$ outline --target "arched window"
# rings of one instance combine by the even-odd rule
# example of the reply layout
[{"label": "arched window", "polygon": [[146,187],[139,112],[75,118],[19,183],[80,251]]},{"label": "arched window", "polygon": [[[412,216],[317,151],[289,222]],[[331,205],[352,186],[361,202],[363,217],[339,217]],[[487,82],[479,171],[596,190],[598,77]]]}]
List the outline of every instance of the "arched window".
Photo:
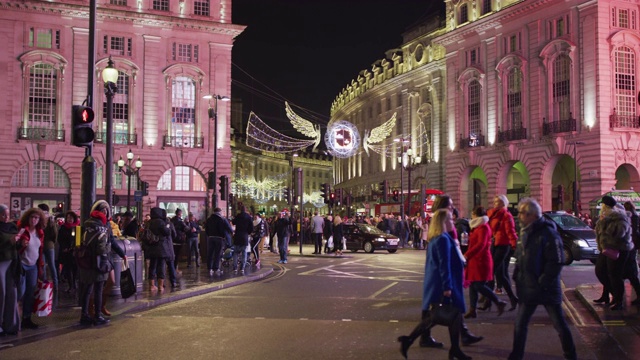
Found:
[{"label": "arched window", "polygon": [[553,86],[553,115],[555,121],[567,120],[571,118],[570,86],[570,75],[571,61],[568,55],[562,54],[557,57],[553,63],[553,80],[552,78]]},{"label": "arched window", "polygon": [[508,120],[507,122],[510,129],[520,129],[522,126],[522,84],[523,78],[521,70],[518,68],[513,68],[509,73],[507,80],[508,81],[507,88],[507,112]]},{"label": "arched window", "polygon": [[24,187],[51,188],[69,188],[69,180],[68,176],[62,167],[50,161],[42,160],[36,160],[24,165],[16,171],[12,179],[11,184],[12,187]]},{"label": "arched window", "polygon": [[460,25],[468,22],[468,8],[467,4],[464,4],[460,6],[459,11],[459,22],[458,24]]},{"label": "arched window", "polygon": [[169,133],[173,141],[172,146],[179,147],[196,147],[195,118],[196,82],[191,78],[184,76],[176,76],[172,81],[172,101],[171,126]]},{"label": "arched window", "polygon": [[634,127],[636,115],[636,83],[635,54],[630,47],[622,46],[615,49],[614,53],[615,89],[615,103],[616,113],[618,117],[618,126],[627,127]]},{"label": "arched window", "polygon": [[197,169],[185,166],[177,166],[164,172],[158,183],[158,190],[171,191],[171,190],[180,191],[206,191],[206,183],[204,178]]}]

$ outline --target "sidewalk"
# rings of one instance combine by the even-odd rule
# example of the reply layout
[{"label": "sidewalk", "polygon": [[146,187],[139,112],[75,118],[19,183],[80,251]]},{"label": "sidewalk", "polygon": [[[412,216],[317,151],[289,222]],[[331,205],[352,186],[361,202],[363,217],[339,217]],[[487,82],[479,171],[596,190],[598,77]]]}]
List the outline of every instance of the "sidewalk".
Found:
[{"label": "sidewalk", "polygon": [[592,300],[600,298],[602,291],[602,284],[589,284],[579,285],[575,290],[577,296],[589,311],[598,319],[600,323],[606,326],[614,325],[621,326],[621,325],[636,326],[640,326],[640,309],[636,306],[630,304],[631,301],[635,299],[635,292],[629,283],[625,281],[625,305],[623,311],[615,311],[609,310],[609,307],[601,304],[595,304]]},{"label": "sidewalk", "polygon": [[[183,273],[179,277],[179,287],[173,290],[166,286],[164,293],[155,292],[151,294],[148,289],[148,282],[145,280],[141,291],[127,299],[123,299],[119,296],[111,296],[107,301],[107,309],[112,313],[111,318],[146,310],[157,306],[239,285],[263,279],[274,271],[272,264],[278,260],[278,256],[266,250],[261,256],[262,267],[246,266],[244,275],[236,274],[230,269],[221,267],[223,274],[210,276],[206,266],[196,267],[193,263],[191,268],[187,268],[185,263],[179,263],[179,270]],[[32,316],[32,320],[40,326],[36,330],[25,329],[16,336],[6,336],[0,337],[0,349],[13,343],[28,342],[73,327],[80,327],[79,322],[81,309],[77,305],[77,295],[75,291],[67,292],[67,284],[61,282],[57,305],[53,310],[51,315],[47,317],[40,317]]]}]

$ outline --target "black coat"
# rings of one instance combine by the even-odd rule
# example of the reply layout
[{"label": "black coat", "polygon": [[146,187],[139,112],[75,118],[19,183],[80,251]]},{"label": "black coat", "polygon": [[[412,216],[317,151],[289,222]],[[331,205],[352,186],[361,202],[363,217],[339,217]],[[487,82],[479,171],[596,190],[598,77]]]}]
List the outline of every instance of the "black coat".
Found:
[{"label": "black coat", "polygon": [[236,246],[247,246],[249,243],[249,236],[253,231],[253,221],[250,215],[245,212],[241,212],[234,218],[232,222],[235,226],[235,232],[233,238],[233,244]]},{"label": "black coat", "polygon": [[560,279],[560,274],[564,263],[563,243],[556,229],[555,224],[541,217],[530,225],[522,229],[517,244],[515,256],[516,264],[513,276],[515,280],[517,293],[521,302],[528,304],[539,304],[543,305],[560,304],[562,300],[562,293]]},{"label": "black coat", "polygon": [[214,212],[206,221],[205,226],[205,231],[207,236],[214,236],[223,238],[227,247],[230,247],[232,242],[231,238],[233,231],[231,226],[228,220],[219,214]]},{"label": "black coat", "polygon": [[150,213],[149,228],[153,234],[157,235],[161,238],[158,244],[145,246],[145,258],[156,258],[169,257],[169,247],[172,251],[172,241],[171,226],[163,216],[162,209],[157,207],[151,209]]}]

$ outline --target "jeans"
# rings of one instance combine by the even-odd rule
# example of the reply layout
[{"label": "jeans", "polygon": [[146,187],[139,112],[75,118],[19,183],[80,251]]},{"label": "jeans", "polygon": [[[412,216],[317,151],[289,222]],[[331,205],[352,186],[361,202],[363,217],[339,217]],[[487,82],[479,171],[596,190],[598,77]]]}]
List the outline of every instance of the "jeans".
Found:
[{"label": "jeans", "polygon": [[200,256],[198,244],[198,237],[192,237],[187,240],[188,242],[188,259],[187,263],[189,267],[191,264],[191,258],[193,254],[195,256],[195,260],[196,266],[199,266],[200,260],[199,261]]},{"label": "jeans", "polygon": [[497,304],[499,300],[496,295],[487,285],[487,281],[472,281],[469,290],[469,302],[471,307],[475,309],[477,307],[478,297],[478,292],[484,296],[488,299]]},{"label": "jeans", "polygon": [[232,259],[233,267],[234,270],[237,270],[238,260],[238,255],[240,258],[240,271],[244,271],[245,266],[247,258],[246,245],[234,245],[234,251]]},{"label": "jeans", "polygon": [[508,295],[511,301],[514,302],[516,298],[511,287],[511,283],[509,279],[508,271],[509,263],[511,256],[511,249],[510,245],[499,245],[494,248],[493,260],[494,262],[494,271],[496,284],[498,288],[503,288]]},{"label": "jeans", "polygon": [[[48,269],[51,274],[51,280],[53,283],[53,288],[58,291],[58,268],[56,265],[56,249],[47,249],[43,251],[44,255],[44,260],[47,264],[45,270]],[[47,277],[45,274],[45,280]]]},{"label": "jeans", "polygon": [[163,262],[166,263],[169,275],[169,280],[171,284],[172,288],[173,287],[177,286],[177,275],[176,266],[174,265],[174,261],[169,258],[163,258],[159,260],[161,260],[161,264],[164,265]]},{"label": "jeans", "polygon": [[289,238],[290,237],[285,237],[282,239],[278,239],[278,248],[281,262],[282,261],[287,261],[289,239]]},{"label": "jeans", "polygon": [[224,240],[222,237],[212,236],[207,237],[207,262],[208,270],[212,270],[215,271],[219,270],[222,250]]},{"label": "jeans", "polygon": [[156,280],[156,278],[160,279],[164,279],[165,277],[164,258],[157,258],[153,257],[155,258],[150,258],[148,279],[151,280]]},{"label": "jeans", "polygon": [[[511,353],[508,358],[510,360],[523,360],[525,348],[529,322],[536,309],[539,304],[530,304],[522,303],[518,308],[515,323],[513,343],[513,348]],[[565,359],[577,359],[576,350],[572,337],[572,335],[566,322],[564,316],[562,309],[561,304],[550,304],[544,306],[551,319],[554,326],[560,337]]]},{"label": "jeans", "polygon": [[99,282],[85,283],[81,283],[81,294],[82,308],[81,313],[82,317],[88,319],[89,317],[89,307],[91,296],[93,293],[94,303],[94,312],[96,319],[102,315],[101,310],[102,309],[103,291],[105,281],[97,281]]},{"label": "jeans", "polygon": [[38,274],[38,268],[37,264],[30,266],[22,264],[24,272],[20,279],[20,286],[18,296],[19,299],[22,299],[23,303],[23,313],[22,318],[26,319],[30,318],[33,310],[33,306],[35,298],[35,291],[37,286]]}]

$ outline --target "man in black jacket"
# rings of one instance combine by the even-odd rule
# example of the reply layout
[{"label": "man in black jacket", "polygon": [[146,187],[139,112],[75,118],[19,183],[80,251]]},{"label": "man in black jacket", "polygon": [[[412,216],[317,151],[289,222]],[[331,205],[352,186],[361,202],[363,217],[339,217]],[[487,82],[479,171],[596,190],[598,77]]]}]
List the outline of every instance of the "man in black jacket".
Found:
[{"label": "man in black jacket", "polygon": [[533,198],[523,198],[518,205],[519,212],[518,217],[522,225],[515,253],[516,264],[513,276],[519,300],[518,312],[516,316],[512,351],[508,358],[510,360],[523,360],[526,341],[528,324],[538,305],[543,305],[551,318],[560,337],[565,359],[577,359],[576,349],[562,310],[562,291],[560,281],[560,275],[563,265],[563,243],[556,229],[555,223],[545,220],[542,216],[540,205]]},{"label": "man in black jacket", "polygon": [[231,236],[233,231],[227,219],[222,216],[220,208],[215,208],[213,213],[206,221],[205,226],[205,230],[207,237],[207,264],[210,275],[221,274],[220,266],[220,262],[223,245],[231,246]]},{"label": "man in black jacket", "polygon": [[175,216],[171,220],[176,232],[176,236],[173,240],[173,247],[175,255],[175,260],[174,265],[177,270],[178,267],[178,261],[181,254],[181,250],[183,246],[186,242],[188,229],[187,225],[182,217],[182,210],[178,207],[175,212]]}]

